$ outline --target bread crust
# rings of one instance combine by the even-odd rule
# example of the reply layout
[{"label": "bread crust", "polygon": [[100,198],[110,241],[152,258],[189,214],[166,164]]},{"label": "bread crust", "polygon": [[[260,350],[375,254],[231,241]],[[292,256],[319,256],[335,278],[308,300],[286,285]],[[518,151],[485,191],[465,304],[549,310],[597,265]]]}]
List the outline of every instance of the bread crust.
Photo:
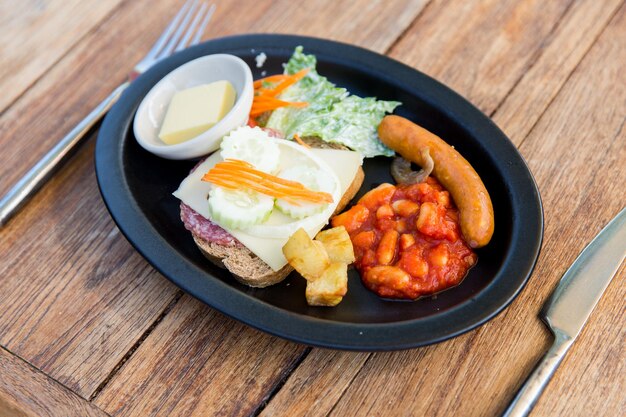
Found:
[{"label": "bread crust", "polygon": [[215,243],[207,241],[192,233],[193,238],[196,244],[204,256],[217,266],[228,270],[237,281],[252,287],[261,288],[276,284],[282,280],[294,269],[288,264],[278,271],[273,271],[268,265],[255,255],[248,248],[241,246],[225,246]]},{"label": "bread crust", "polygon": [[[196,244],[204,256],[217,266],[228,270],[236,280],[244,284],[252,287],[261,288],[276,284],[285,279],[293,269],[289,264],[286,265],[278,271],[273,271],[270,266],[255,255],[247,247],[230,246],[226,246],[204,240],[196,234],[192,233],[193,238]],[[340,200],[333,215],[338,213],[343,210],[356,194],[362,185],[364,178],[364,172],[361,166],[359,167],[354,179]]]}]

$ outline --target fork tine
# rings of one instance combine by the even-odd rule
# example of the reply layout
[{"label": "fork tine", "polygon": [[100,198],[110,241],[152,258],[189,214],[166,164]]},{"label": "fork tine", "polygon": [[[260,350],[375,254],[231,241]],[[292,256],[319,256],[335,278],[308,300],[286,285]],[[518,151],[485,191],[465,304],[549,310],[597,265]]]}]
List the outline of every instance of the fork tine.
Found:
[{"label": "fork tine", "polygon": [[152,60],[157,56],[164,46],[172,33],[178,25],[179,22],[186,12],[191,5],[195,0],[188,0],[181,8],[175,16],[170,22],[164,31],[144,58],[146,60]]},{"label": "fork tine", "polygon": [[204,20],[198,29],[195,36],[190,44],[190,46],[198,44],[201,39],[202,36],[207,25],[215,11],[216,7],[214,3],[210,7]]},{"label": "fork tine", "polygon": [[184,17],[182,21],[166,45],[156,58],[158,60],[166,57],[170,55],[181,37],[191,18],[196,11],[198,4],[198,0],[193,0],[192,4],[187,12]]},{"label": "fork tine", "polygon": [[199,10],[185,34],[181,40],[176,47],[175,52],[177,52],[185,48],[189,40],[193,34],[205,11],[207,7],[207,2],[202,2]]}]

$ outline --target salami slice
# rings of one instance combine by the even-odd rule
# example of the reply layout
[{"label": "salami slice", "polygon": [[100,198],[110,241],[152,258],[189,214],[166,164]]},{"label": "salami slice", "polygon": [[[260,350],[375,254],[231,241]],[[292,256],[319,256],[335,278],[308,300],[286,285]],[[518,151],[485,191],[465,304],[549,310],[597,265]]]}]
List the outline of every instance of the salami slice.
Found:
[{"label": "salami slice", "polygon": [[242,247],[243,245],[235,238],[223,228],[202,216],[186,204],[182,203],[180,204],[181,211],[180,215],[186,229],[203,239],[223,246],[234,247]]}]

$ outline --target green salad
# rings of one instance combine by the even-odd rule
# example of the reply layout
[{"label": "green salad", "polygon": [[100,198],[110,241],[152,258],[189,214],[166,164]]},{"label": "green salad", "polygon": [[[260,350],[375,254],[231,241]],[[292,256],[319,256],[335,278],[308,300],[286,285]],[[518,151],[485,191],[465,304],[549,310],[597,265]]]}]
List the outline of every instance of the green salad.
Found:
[{"label": "green salad", "polygon": [[360,152],[364,157],[385,156],[393,156],[394,152],[380,141],[377,134],[377,128],[385,114],[392,112],[401,102],[378,100],[372,97],[363,98],[351,94],[344,88],[338,87],[316,71],[316,56],[304,54],[302,46],[298,46],[285,66],[285,74],[292,75],[308,67],[309,71],[301,80],[287,88],[277,97],[281,100],[292,102],[307,102],[307,106],[302,108],[290,107],[282,107],[273,111],[265,123],[265,127],[277,130],[290,140],[296,134],[301,137],[314,136],[331,143],[337,143]]}]

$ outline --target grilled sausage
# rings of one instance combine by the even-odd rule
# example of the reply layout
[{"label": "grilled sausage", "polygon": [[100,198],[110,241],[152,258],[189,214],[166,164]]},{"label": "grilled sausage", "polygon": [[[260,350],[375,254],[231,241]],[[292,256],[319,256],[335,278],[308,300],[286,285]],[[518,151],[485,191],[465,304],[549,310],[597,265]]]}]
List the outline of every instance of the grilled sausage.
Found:
[{"label": "grilled sausage", "polygon": [[390,115],[384,118],[378,128],[378,133],[382,142],[405,158],[421,166],[425,163],[421,151],[425,147],[429,149],[430,155],[434,162],[433,174],[445,188],[449,191],[459,210],[461,230],[468,244],[474,248],[482,247],[490,241],[494,230],[494,216],[492,203],[488,193],[481,179],[471,165],[453,148],[437,136],[425,129],[402,117]]}]

